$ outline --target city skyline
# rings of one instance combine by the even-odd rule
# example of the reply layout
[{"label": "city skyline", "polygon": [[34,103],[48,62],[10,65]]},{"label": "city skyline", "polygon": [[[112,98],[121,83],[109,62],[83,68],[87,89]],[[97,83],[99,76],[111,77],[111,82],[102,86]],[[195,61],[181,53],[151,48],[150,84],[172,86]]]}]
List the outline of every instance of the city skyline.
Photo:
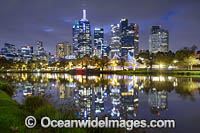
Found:
[{"label": "city skyline", "polygon": [[[107,2],[103,2],[75,1],[77,4],[72,1],[68,2],[60,1],[39,2],[39,1],[32,3],[32,1],[26,2],[14,1],[6,1],[2,0],[2,5],[6,5],[0,8],[1,12],[0,17],[3,20],[0,24],[0,39],[1,49],[5,43],[12,43],[18,48],[26,44],[36,47],[38,41],[42,41],[46,50],[55,54],[56,47],[56,43],[65,41],[69,41],[72,45],[72,27],[75,20],[79,20],[81,17],[83,8],[87,9],[87,16],[91,24],[92,36],[95,27],[104,28],[105,40],[110,43],[111,32],[110,29],[112,24],[118,24],[121,18],[127,18],[131,22],[137,23],[140,28],[139,35],[140,33],[140,40],[139,49],[148,49],[148,40],[150,32],[150,27],[154,25],[162,25],[163,28],[168,29],[170,33],[169,46],[169,50],[176,50],[184,47],[185,46],[190,46],[194,44],[198,45],[199,40],[198,35],[199,28],[197,22],[199,18],[198,11],[198,1],[193,0],[193,2],[182,1],[181,3],[164,1],[162,2],[154,0],[151,0],[147,2],[141,1],[127,1],[127,3],[119,4],[123,1],[118,1],[114,6],[111,0]],[[141,9],[138,7],[145,7],[146,3],[151,6],[147,8]],[[105,9],[103,10],[97,5],[105,6]],[[132,8],[128,5],[135,3]],[[127,6],[127,11],[122,9]],[[48,9],[43,12],[42,8]],[[123,8],[116,9],[121,6]],[[156,12],[160,10],[160,14]],[[37,14],[40,10],[41,14]],[[112,18],[108,16],[112,14]],[[55,8],[52,7],[56,4]],[[32,16],[29,15],[31,12]],[[16,13],[16,15],[12,14]]]}]

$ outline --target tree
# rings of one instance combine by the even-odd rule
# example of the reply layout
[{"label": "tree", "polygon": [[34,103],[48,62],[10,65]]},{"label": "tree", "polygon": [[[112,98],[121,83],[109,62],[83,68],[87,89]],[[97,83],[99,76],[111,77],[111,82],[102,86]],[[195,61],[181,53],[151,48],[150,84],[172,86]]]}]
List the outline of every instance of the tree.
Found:
[{"label": "tree", "polygon": [[147,51],[143,51],[139,53],[138,58],[139,56],[138,61],[139,63],[144,64],[145,64],[147,69],[149,66],[151,70],[152,69],[153,63],[153,54],[148,51],[150,50],[145,50]]},{"label": "tree", "polygon": [[65,68],[69,63],[66,59],[63,59],[60,63],[58,67],[61,68]]},{"label": "tree", "polygon": [[175,58],[179,63],[177,65],[181,67],[183,66],[187,66],[188,70],[189,68],[190,66],[192,70],[192,66],[196,64],[197,62],[195,58],[194,59],[195,55],[195,52],[197,48],[194,44],[191,48],[185,47],[183,49],[176,51]]},{"label": "tree", "polygon": [[98,64],[99,60],[101,59],[96,56],[93,56],[93,57],[89,59],[88,63],[92,66],[98,66]]},{"label": "tree", "polygon": [[12,62],[7,60],[5,57],[1,57],[0,60],[0,69],[7,69],[11,68],[11,66],[13,63]]},{"label": "tree", "polygon": [[190,70],[192,70],[193,69],[193,65],[197,64],[197,59],[195,57],[192,56],[184,58],[184,62],[187,67],[188,65],[188,71],[190,66]]},{"label": "tree", "polygon": [[167,66],[167,67],[173,63],[174,55],[171,51],[167,52],[163,53],[165,52],[159,52],[155,55],[153,60],[154,64],[156,64],[160,66],[161,64]]},{"label": "tree", "polygon": [[191,50],[192,51],[195,53],[198,48],[196,45],[194,45],[190,48]]},{"label": "tree", "polygon": [[103,71],[105,67],[108,67],[109,63],[109,58],[108,57],[104,57],[97,62],[98,67],[100,67],[102,71]]}]

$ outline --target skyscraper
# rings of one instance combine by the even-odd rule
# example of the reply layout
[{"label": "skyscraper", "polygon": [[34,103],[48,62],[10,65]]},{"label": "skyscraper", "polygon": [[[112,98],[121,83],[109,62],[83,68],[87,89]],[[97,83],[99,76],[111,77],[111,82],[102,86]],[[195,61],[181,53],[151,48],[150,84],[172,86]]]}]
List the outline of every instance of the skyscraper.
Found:
[{"label": "skyscraper", "polygon": [[119,24],[114,24],[116,25],[111,25],[111,42],[110,46],[111,48],[110,55],[111,59],[115,54],[115,53],[119,54],[120,50],[121,43],[120,40],[120,32],[119,28],[120,28]]},{"label": "skyscraper", "polygon": [[121,40],[120,38],[121,46],[121,56],[126,56],[130,51],[130,54],[137,54],[138,52],[139,37],[138,30],[139,29],[138,25],[131,23],[132,24],[128,24],[128,20],[126,19],[121,19],[120,24],[120,34]]},{"label": "skyscraper", "polygon": [[5,43],[4,46],[5,47],[1,49],[1,54],[5,55],[9,55],[7,54],[12,55],[16,54],[16,52],[15,45],[13,44]]},{"label": "skyscraper", "polygon": [[72,30],[73,42],[73,55],[78,56],[78,39],[80,30],[79,27],[79,22],[76,20],[74,25],[73,26]]},{"label": "skyscraper", "polygon": [[139,52],[139,26],[136,24],[134,24],[134,47],[135,49],[134,50],[136,56]]},{"label": "skyscraper", "polygon": [[29,45],[25,46],[22,46],[20,52],[21,56],[23,60],[23,61],[27,61],[32,60],[33,56],[33,47]]},{"label": "skyscraper", "polygon": [[102,28],[95,28],[94,31],[94,45],[95,47],[100,46],[104,43],[104,29]]},{"label": "skyscraper", "polygon": [[151,53],[164,52],[168,52],[169,39],[169,35],[168,30],[161,29],[161,26],[152,26],[150,35],[149,40],[149,50]]},{"label": "skyscraper", "polygon": [[56,46],[56,54],[57,58],[59,58],[64,59],[66,55],[67,56],[70,56],[71,54],[71,46],[69,42],[64,42],[62,43],[57,43]]},{"label": "skyscraper", "polygon": [[45,53],[43,45],[43,42],[39,41],[37,43],[37,55],[39,56],[43,56]]},{"label": "skyscraper", "polygon": [[78,38],[78,55],[79,57],[83,57],[83,56],[87,55],[91,56],[92,54],[92,45],[91,47],[92,43],[91,34],[90,26],[90,22],[87,20],[86,15],[86,10],[83,10],[83,17],[79,22],[79,26],[80,30]]},{"label": "skyscraper", "polygon": [[104,51],[102,51],[104,43],[104,29],[102,28],[95,28],[94,31],[94,50],[93,48],[94,52],[93,54],[96,56],[101,57],[102,56],[102,52]]}]

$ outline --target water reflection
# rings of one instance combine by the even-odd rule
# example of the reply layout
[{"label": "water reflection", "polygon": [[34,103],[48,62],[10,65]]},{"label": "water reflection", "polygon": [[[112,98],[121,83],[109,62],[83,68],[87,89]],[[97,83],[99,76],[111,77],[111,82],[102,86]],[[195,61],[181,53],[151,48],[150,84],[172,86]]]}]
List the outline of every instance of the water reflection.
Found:
[{"label": "water reflection", "polygon": [[149,92],[149,103],[151,112],[156,114],[160,115],[160,111],[165,110],[167,109],[168,105],[168,92],[164,90],[160,91],[157,91],[156,88],[152,88],[154,89],[150,89]]},{"label": "water reflection", "polygon": [[[5,79],[11,83],[16,86],[16,94],[14,99],[21,103],[23,102],[26,97],[34,95],[42,95],[47,98],[51,101],[57,106],[63,108],[70,108],[69,103],[74,105],[81,110],[79,110],[79,114],[80,118],[96,117],[97,116],[101,117],[108,116],[114,119],[130,119],[138,117],[139,114],[143,114],[143,117],[147,111],[153,115],[160,116],[161,112],[171,110],[168,107],[169,101],[169,95],[173,93],[177,94],[181,99],[186,100],[195,101],[195,97],[199,99],[200,85],[200,78],[179,78],[167,76],[131,76],[109,75],[92,76],[78,75],[59,74],[53,73],[46,73],[42,74],[38,73],[33,74],[23,73],[24,74],[19,73],[13,74],[8,73],[6,74],[0,74],[0,78]],[[148,108],[148,110],[143,110]]]}]

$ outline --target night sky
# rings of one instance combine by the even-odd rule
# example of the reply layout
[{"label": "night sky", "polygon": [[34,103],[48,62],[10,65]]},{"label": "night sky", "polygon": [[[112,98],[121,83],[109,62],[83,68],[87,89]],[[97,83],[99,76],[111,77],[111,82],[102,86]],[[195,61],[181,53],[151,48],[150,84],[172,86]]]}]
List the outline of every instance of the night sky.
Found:
[{"label": "night sky", "polygon": [[105,30],[105,39],[110,42],[110,25],[119,23],[121,18],[127,18],[130,23],[137,23],[140,27],[140,49],[148,49],[148,39],[151,25],[162,25],[163,29],[168,29],[170,36],[169,49],[173,51],[184,47],[185,46],[190,46],[194,44],[200,48],[200,0],[0,0],[0,48],[2,48],[5,42],[12,43],[18,47],[28,44],[36,46],[37,39],[43,41],[45,49],[55,54],[56,43],[64,41],[68,41],[72,44],[72,27],[76,19],[79,20],[82,16],[82,10],[83,8],[87,10],[87,17],[92,25],[92,34],[95,27],[103,27]]}]

